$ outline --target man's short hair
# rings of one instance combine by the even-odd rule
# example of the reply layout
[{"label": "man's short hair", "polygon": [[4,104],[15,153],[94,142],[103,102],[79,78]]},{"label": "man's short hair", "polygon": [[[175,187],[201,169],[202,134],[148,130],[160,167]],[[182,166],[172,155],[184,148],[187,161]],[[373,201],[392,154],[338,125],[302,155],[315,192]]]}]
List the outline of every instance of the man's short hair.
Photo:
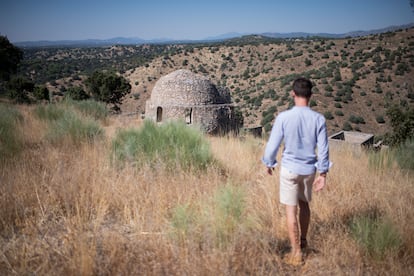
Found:
[{"label": "man's short hair", "polygon": [[295,94],[299,97],[310,98],[312,94],[312,88],[313,86],[311,81],[305,78],[301,77],[295,80],[293,84],[293,90]]}]

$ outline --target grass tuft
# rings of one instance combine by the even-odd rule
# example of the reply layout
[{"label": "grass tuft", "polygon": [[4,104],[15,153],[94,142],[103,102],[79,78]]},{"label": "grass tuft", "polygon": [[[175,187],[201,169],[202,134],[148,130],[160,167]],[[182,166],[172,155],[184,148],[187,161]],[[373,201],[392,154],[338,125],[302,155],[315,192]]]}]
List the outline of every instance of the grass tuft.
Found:
[{"label": "grass tuft", "polygon": [[171,225],[173,229],[173,235],[178,239],[182,241],[188,238],[189,234],[196,222],[196,215],[195,211],[191,208],[189,204],[184,204],[173,207],[171,221]]},{"label": "grass tuft", "polygon": [[50,122],[51,121],[55,121],[60,119],[64,116],[65,110],[60,106],[53,104],[50,104],[46,105],[40,105],[36,106],[34,110],[34,114],[41,120]]},{"label": "grass tuft", "polygon": [[413,159],[414,153],[414,139],[410,139],[412,140],[408,140],[397,147],[394,151],[395,158],[398,164],[401,169],[406,170],[414,171],[414,157]]},{"label": "grass tuft", "polygon": [[94,119],[102,122],[106,120],[109,114],[108,110],[105,104],[105,103],[100,102],[90,99],[91,100],[76,101],[70,100],[66,100],[66,104],[73,107],[78,110],[82,113],[82,115],[90,117]]},{"label": "grass tuft", "polygon": [[195,243],[200,243],[212,246],[216,248],[224,248],[234,240],[236,239],[238,233],[247,227],[249,223],[249,219],[244,219],[243,215],[245,214],[246,199],[244,190],[240,187],[229,184],[226,184],[225,186],[218,188],[212,196],[211,201],[205,202],[199,202],[199,208],[192,207],[189,203],[176,206],[173,210],[170,220],[170,225],[173,227],[172,236],[180,241],[196,239]]},{"label": "grass tuft", "polygon": [[23,117],[17,109],[13,107],[4,104],[0,104],[0,155],[1,159],[10,157],[16,154],[21,151],[22,147],[22,135],[17,126],[22,123]]},{"label": "grass tuft", "polygon": [[184,170],[199,169],[203,170],[214,161],[211,153],[209,144],[200,131],[187,126],[179,122],[171,122],[158,126],[154,123],[150,121],[145,121],[143,127],[139,129],[127,129],[118,132],[112,144],[112,153],[113,161],[124,163],[129,162],[137,165],[150,164],[155,167],[160,166],[170,169],[175,169],[180,168]]},{"label": "grass tuft", "polygon": [[215,206],[215,228],[217,240],[220,245],[224,245],[228,243],[231,239],[236,231],[241,225],[242,216],[244,212],[245,208],[245,194],[241,188],[233,185],[228,184],[225,186],[220,188],[216,193],[214,198]]},{"label": "grass tuft", "polygon": [[350,227],[352,236],[364,249],[370,256],[381,261],[386,256],[396,256],[401,248],[402,244],[402,238],[392,222],[389,218],[366,215],[362,215],[354,218],[351,223]]},{"label": "grass tuft", "polygon": [[82,117],[69,107],[62,105],[57,105],[49,104],[51,105],[37,106],[34,111],[35,115],[40,119],[48,123],[48,132],[46,135],[47,140],[54,144],[57,144],[64,141],[68,141],[76,145],[78,145],[85,141],[90,143],[103,136],[103,130],[100,126],[94,119],[87,117]]},{"label": "grass tuft", "polygon": [[411,157],[414,156],[414,139],[412,140],[409,139],[403,143],[391,149],[377,152],[373,152],[369,153],[369,163],[371,168],[378,170],[382,170],[387,168],[391,168],[395,165],[398,165],[399,168],[406,171],[414,171],[414,159]]}]

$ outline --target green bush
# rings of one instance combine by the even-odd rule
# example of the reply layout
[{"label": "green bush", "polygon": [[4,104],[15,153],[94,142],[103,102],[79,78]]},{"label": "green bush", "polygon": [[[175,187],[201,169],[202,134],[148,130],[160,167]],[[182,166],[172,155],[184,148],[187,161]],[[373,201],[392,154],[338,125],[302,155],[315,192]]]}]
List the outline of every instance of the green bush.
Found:
[{"label": "green bush", "polygon": [[348,122],[344,122],[342,129],[345,131],[349,131],[353,130],[353,129],[350,123]]},{"label": "green bush", "polygon": [[376,259],[382,259],[388,255],[397,255],[402,245],[402,239],[399,233],[390,219],[373,215],[362,215],[354,218],[353,219],[350,225],[350,229],[351,235],[363,248],[370,256]]},{"label": "green bush", "polygon": [[79,86],[74,86],[76,87],[69,87],[67,91],[66,90],[65,98],[71,99],[75,101],[80,101],[85,100],[90,98],[88,94],[85,92],[83,88]]},{"label": "green bush", "polygon": [[17,109],[13,107],[4,104],[0,104],[0,157],[1,159],[12,156],[20,151],[22,147],[22,135],[19,130],[16,126],[23,121],[23,117]]},{"label": "green bush", "polygon": [[68,101],[69,105],[71,105],[81,112],[83,115],[88,116],[96,120],[104,121],[108,116],[109,112],[106,106],[106,104],[90,99],[89,100],[77,101]]},{"label": "green bush", "polygon": [[324,111],[324,116],[327,120],[331,120],[335,118],[334,117],[330,111],[326,111],[325,113]]},{"label": "green bush", "polygon": [[208,165],[212,163],[213,159],[209,144],[205,139],[201,131],[190,127],[180,122],[168,122],[159,126],[151,121],[145,121],[143,127],[139,129],[128,129],[119,131],[114,139],[112,143],[112,157],[113,161],[120,163],[129,162],[139,166],[147,163],[156,167],[160,166],[169,169],[181,168],[185,170],[197,169],[206,169]]},{"label": "green bush", "polygon": [[46,138],[53,143],[57,143],[66,139],[68,139],[75,144],[79,144],[85,141],[89,142],[93,142],[94,140],[103,136],[103,131],[99,124],[94,119],[86,117],[82,117],[69,106],[49,104],[50,105],[41,105],[36,107],[34,111],[35,115],[40,119],[46,121],[48,124],[48,133],[46,134]]},{"label": "green bush", "polygon": [[392,146],[397,146],[402,143],[403,143],[408,139],[412,139],[414,136],[414,108],[404,108],[404,110],[399,106],[394,105],[387,110],[386,114],[389,119],[392,128],[392,132],[388,133],[386,139],[388,143]]},{"label": "green bush", "polygon": [[349,117],[349,121],[352,123],[357,124],[365,124],[365,121],[363,117],[354,115],[352,115]]},{"label": "green bush", "polygon": [[266,115],[262,118],[261,123],[262,126],[264,126],[268,124],[271,124],[273,121],[275,117],[275,114],[270,112],[271,113],[266,113]]},{"label": "green bush", "polygon": [[397,162],[400,168],[404,170],[414,170],[414,158],[413,160],[414,152],[414,138],[407,140],[403,143],[399,144],[393,151],[395,159]]},{"label": "green bush", "polygon": [[183,240],[189,235],[194,226],[196,222],[196,215],[195,211],[191,208],[189,204],[179,205],[174,208],[173,207],[171,221],[172,233],[176,239],[177,238]]},{"label": "green bush", "polygon": [[392,152],[390,151],[377,151],[379,152],[374,151],[370,151],[368,156],[369,166],[369,167],[378,171],[382,171],[387,168],[388,169],[392,167],[394,163],[394,157]]},{"label": "green bush", "polygon": [[231,184],[227,184],[218,188],[211,198],[205,202],[198,204],[180,204],[173,208],[170,220],[171,232],[171,236],[180,242],[187,241],[193,242],[200,245],[224,248],[236,240],[240,234],[250,230],[255,218],[246,215],[246,192],[242,187]]},{"label": "green bush", "polygon": [[55,121],[63,117],[65,110],[61,107],[54,104],[49,104],[47,105],[38,105],[34,110],[35,116],[40,119],[46,121]]},{"label": "green bush", "polygon": [[340,116],[344,116],[344,113],[340,110],[336,110],[335,113],[335,115]]},{"label": "green bush", "polygon": [[378,115],[377,117],[376,115],[376,119],[377,123],[381,124],[385,123],[385,120],[383,116],[382,115]]},{"label": "green bush", "polygon": [[80,118],[76,113],[69,111],[65,111],[62,117],[52,122],[49,126],[49,131],[46,137],[53,143],[58,143],[63,140],[67,139],[74,144],[78,145],[85,141],[91,143],[95,141],[95,139],[101,138],[103,135],[103,130],[96,121],[88,118]]},{"label": "green bush", "polygon": [[215,222],[214,225],[216,237],[219,245],[225,245],[231,238],[235,232],[242,220],[243,215],[245,208],[245,195],[243,190],[239,187],[231,185],[226,185],[217,191],[214,197],[214,203],[215,208],[214,213],[214,218]]}]

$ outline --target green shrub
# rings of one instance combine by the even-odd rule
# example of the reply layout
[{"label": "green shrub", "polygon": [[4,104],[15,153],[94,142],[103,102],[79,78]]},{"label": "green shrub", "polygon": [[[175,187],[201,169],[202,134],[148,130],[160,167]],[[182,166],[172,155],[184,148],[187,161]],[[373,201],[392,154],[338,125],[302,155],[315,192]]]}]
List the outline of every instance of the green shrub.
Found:
[{"label": "green shrub", "polygon": [[352,123],[357,124],[365,124],[365,121],[363,117],[354,115],[352,115],[349,117],[349,121]]},{"label": "green shrub", "polygon": [[180,242],[187,241],[193,242],[200,245],[224,248],[236,240],[239,233],[243,233],[251,229],[254,218],[246,215],[246,195],[245,191],[242,187],[231,184],[227,184],[218,188],[211,198],[206,201],[199,204],[180,204],[173,208],[170,220],[171,230],[171,236]]},{"label": "green shrub", "polygon": [[54,104],[49,104],[47,105],[38,105],[34,110],[35,115],[40,119],[46,121],[55,121],[63,117],[65,110],[61,107]]},{"label": "green shrub", "polygon": [[344,122],[342,129],[345,131],[349,131],[353,130],[353,129],[350,123],[348,122]]},{"label": "green shrub", "polygon": [[12,156],[20,151],[22,147],[22,135],[19,130],[16,126],[23,121],[23,117],[17,109],[13,107],[4,104],[0,104],[0,157],[1,159]]},{"label": "green shrub", "polygon": [[266,116],[265,114],[261,121],[261,125],[264,126],[271,123],[271,121],[272,123],[275,117],[275,114],[270,112],[268,113],[266,113]]},{"label": "green shrub", "polygon": [[108,116],[109,112],[107,108],[105,103],[100,102],[90,99],[91,100],[75,101],[68,101],[68,103],[74,107],[82,113],[83,115],[91,117],[96,120],[104,121]]},{"label": "green shrub", "polygon": [[83,141],[92,142],[97,138],[101,138],[103,135],[103,130],[95,120],[87,117],[82,117],[72,109],[69,106],[49,104],[50,105],[41,105],[36,107],[34,111],[35,115],[40,119],[46,121],[48,124],[48,133],[46,134],[46,138],[53,143],[57,143],[66,139],[68,139],[75,144],[81,144]]},{"label": "green shrub", "polygon": [[47,139],[54,143],[58,143],[67,139],[74,144],[78,145],[85,141],[90,143],[103,136],[103,130],[96,121],[88,118],[82,118],[78,116],[75,112],[71,111],[65,111],[62,116],[56,120],[51,122],[49,126],[49,130],[47,135]]},{"label": "green shrub", "polygon": [[413,160],[414,152],[414,138],[407,140],[403,143],[399,144],[393,151],[395,159],[397,162],[400,168],[404,170],[414,170],[414,158]]},{"label": "green shrub", "polygon": [[326,111],[325,113],[324,111],[324,116],[327,120],[331,120],[335,118],[334,117],[330,111]]},{"label": "green shrub", "polygon": [[148,163],[152,166],[161,166],[170,169],[181,168],[185,170],[196,169],[206,169],[208,165],[212,163],[213,159],[209,144],[205,139],[201,131],[190,127],[180,122],[168,122],[159,126],[151,121],[145,121],[143,127],[139,129],[128,129],[119,131],[114,139],[112,143],[112,153],[113,161],[118,162],[129,162],[139,166]]},{"label": "green shrub", "polygon": [[336,110],[335,113],[335,115],[340,116],[344,116],[344,113],[340,110]]},{"label": "green shrub", "polygon": [[373,215],[362,215],[354,218],[353,219],[350,225],[350,229],[351,235],[363,248],[370,256],[376,259],[382,259],[388,255],[397,255],[402,245],[402,239],[399,233],[390,219]]},{"label": "green shrub", "polygon": [[90,98],[90,96],[86,93],[82,87],[78,86],[74,87],[69,87],[65,94],[65,98],[74,100],[75,101],[80,101],[85,100]]},{"label": "green shrub", "polygon": [[245,207],[245,195],[243,190],[239,187],[232,185],[226,185],[218,190],[214,196],[215,208],[214,216],[216,237],[219,245],[225,245],[231,238],[241,222]]},{"label": "green shrub", "polygon": [[383,171],[386,168],[391,168],[394,163],[394,159],[393,155],[391,151],[380,151],[376,152],[374,151],[370,151],[368,156],[369,166],[371,168],[379,171]]},{"label": "green shrub", "polygon": [[186,205],[179,205],[174,208],[173,207],[171,221],[172,233],[175,237],[181,240],[185,239],[187,235],[189,235],[191,231],[195,225],[196,221],[196,215],[195,211],[191,208],[189,204],[184,204]]},{"label": "green shrub", "polygon": [[376,115],[376,119],[377,123],[381,124],[385,123],[385,120],[383,116],[382,115],[378,115],[377,117]]}]

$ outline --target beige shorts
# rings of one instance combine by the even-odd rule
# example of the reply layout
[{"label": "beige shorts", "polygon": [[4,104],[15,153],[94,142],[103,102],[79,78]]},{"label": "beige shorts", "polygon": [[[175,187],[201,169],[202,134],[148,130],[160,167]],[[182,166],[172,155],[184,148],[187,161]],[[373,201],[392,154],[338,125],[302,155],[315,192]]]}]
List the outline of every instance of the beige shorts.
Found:
[{"label": "beige shorts", "polygon": [[294,206],[298,205],[299,200],[306,202],[310,202],[312,197],[312,187],[315,177],[315,173],[308,175],[298,175],[283,167],[281,167],[280,174],[280,202],[285,205]]}]

